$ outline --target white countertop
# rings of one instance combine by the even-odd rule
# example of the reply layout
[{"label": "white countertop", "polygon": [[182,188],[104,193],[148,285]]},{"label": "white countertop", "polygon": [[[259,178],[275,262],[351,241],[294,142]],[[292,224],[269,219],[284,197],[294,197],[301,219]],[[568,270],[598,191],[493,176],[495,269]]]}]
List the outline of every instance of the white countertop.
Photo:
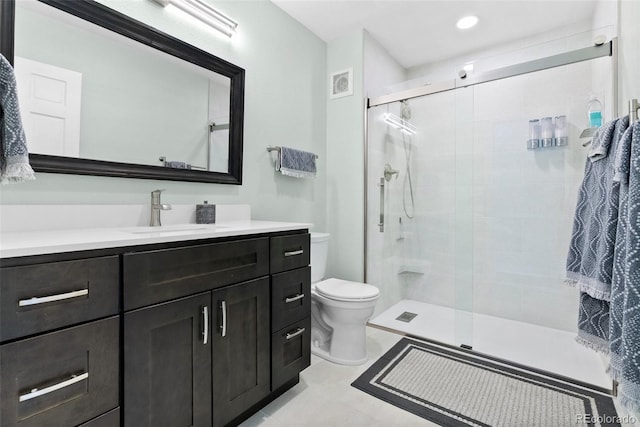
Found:
[{"label": "white countertop", "polygon": [[4,232],[0,234],[0,258],[6,258],[78,251],[162,243],[235,236],[241,236],[273,232],[308,229],[313,225],[309,223],[301,223],[247,220],[249,221],[231,221],[214,224],[180,224],[158,227],[147,227],[83,228],[46,231],[32,231]]}]

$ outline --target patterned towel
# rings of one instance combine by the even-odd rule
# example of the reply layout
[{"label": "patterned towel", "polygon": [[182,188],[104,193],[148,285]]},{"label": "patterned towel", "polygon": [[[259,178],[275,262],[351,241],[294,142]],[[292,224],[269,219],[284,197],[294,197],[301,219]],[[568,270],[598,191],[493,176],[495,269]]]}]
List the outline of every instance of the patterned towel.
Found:
[{"label": "patterned towel", "polygon": [[626,407],[636,412],[640,412],[640,121],[636,121],[625,133],[616,156],[616,177],[620,179],[620,196],[619,217],[615,253],[611,299],[609,336],[610,346],[610,361],[609,372],[613,379],[619,382],[619,398]]},{"label": "patterned towel", "polygon": [[628,126],[628,118],[610,121],[600,128],[594,138],[585,169],[585,175],[579,191],[571,241],[566,265],[567,273],[565,283],[576,287],[581,291],[599,300],[609,301],[610,297],[614,244],[615,246],[618,215],[619,182],[614,181],[614,166],[616,149],[619,141]]},{"label": "patterned towel", "polygon": [[280,172],[284,175],[300,178],[315,178],[316,174],[316,155],[313,153],[294,149],[282,146],[280,153]]},{"label": "patterned towel", "polygon": [[35,179],[35,175],[29,163],[26,141],[19,110],[14,71],[8,60],[0,54],[0,179],[0,183],[12,183]]}]

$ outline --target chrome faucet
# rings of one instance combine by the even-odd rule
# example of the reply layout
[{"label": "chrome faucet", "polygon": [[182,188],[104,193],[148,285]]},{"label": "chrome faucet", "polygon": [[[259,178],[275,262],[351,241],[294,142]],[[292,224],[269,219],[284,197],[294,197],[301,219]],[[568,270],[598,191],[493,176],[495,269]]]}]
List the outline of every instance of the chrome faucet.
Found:
[{"label": "chrome faucet", "polygon": [[171,210],[172,206],[169,204],[161,204],[161,192],[166,190],[162,189],[163,190],[155,190],[151,192],[151,215],[150,226],[161,226],[161,218],[160,214],[162,210]]}]

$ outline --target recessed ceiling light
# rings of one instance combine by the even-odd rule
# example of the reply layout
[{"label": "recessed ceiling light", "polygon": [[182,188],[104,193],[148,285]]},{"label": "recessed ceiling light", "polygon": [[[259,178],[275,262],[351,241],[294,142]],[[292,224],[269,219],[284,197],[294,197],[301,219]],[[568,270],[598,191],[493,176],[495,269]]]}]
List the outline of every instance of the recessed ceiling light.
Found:
[{"label": "recessed ceiling light", "polygon": [[458,20],[456,26],[460,29],[467,29],[471,28],[477,24],[479,19],[475,16],[471,15],[470,16],[466,16]]}]

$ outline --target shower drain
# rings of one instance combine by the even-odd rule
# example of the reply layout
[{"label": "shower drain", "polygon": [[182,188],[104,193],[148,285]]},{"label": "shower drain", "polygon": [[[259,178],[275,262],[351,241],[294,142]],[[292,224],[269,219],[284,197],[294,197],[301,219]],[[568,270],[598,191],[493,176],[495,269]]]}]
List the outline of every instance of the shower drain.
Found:
[{"label": "shower drain", "polygon": [[396,318],[396,320],[402,321],[407,323],[412,321],[417,315],[416,313],[407,312],[403,312],[401,315]]}]

